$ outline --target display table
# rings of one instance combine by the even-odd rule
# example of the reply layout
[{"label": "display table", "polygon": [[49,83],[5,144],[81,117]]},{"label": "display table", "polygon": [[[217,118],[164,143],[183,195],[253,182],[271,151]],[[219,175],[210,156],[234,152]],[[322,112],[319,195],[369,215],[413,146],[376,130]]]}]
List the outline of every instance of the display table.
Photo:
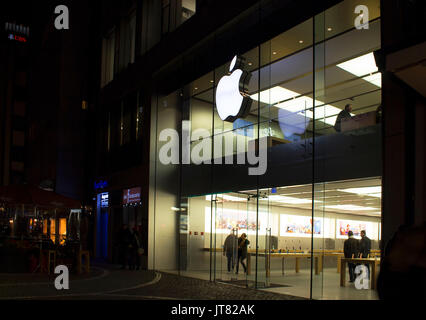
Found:
[{"label": "display table", "polygon": [[[313,256],[309,253],[272,253],[268,254],[263,252],[259,252],[258,255],[261,256],[267,256],[267,255],[271,258],[282,258],[282,275],[286,274],[285,273],[285,258],[295,258],[295,272],[298,273],[300,272],[300,259],[305,258],[309,259]],[[316,275],[321,274],[323,267],[323,256],[320,254],[314,254],[314,266]],[[251,255],[252,254],[248,253],[247,260],[247,274],[250,275],[250,270],[249,266],[251,265]],[[269,265],[270,267],[270,261],[266,261],[266,270],[267,276],[269,276],[270,270]]]},{"label": "display table", "polygon": [[359,264],[368,264],[370,267],[370,279],[371,289],[375,289],[376,285],[376,275],[377,265],[380,265],[380,259],[370,258],[341,258],[340,263],[341,261],[340,274],[340,287],[344,287],[346,283],[346,264],[348,263]]}]

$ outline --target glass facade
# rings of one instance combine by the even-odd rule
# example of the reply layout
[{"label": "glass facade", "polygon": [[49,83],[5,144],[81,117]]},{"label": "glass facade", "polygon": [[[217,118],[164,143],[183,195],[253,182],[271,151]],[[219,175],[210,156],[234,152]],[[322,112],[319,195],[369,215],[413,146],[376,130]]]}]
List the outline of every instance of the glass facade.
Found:
[{"label": "glass facade", "polygon": [[[364,1],[369,9],[369,28],[359,30],[354,25],[356,1],[346,0],[315,15],[243,53],[238,52],[238,67],[249,75],[244,88],[238,88],[252,101],[248,113],[232,122],[223,120],[217,109],[219,82],[233,72],[232,55],[224,65],[211,60],[211,71],[169,93],[166,89],[158,88],[151,101],[151,128],[148,261],[149,268],[215,281],[219,281],[315,299],[376,299],[375,290],[359,290],[352,284],[340,284],[344,242],[351,230],[359,240],[361,230],[365,230],[372,243],[370,257],[378,254],[381,222],[381,124],[378,116],[381,104],[381,76],[376,66],[373,52],[380,49],[380,0]],[[261,167],[262,146],[266,146],[267,161],[264,174],[250,175],[248,170]],[[206,41],[205,50],[217,53],[221,50],[216,41]],[[238,249],[243,232],[247,237],[247,255]],[[177,69],[185,61],[173,63]],[[259,8],[259,26],[263,8]],[[225,31],[217,31],[216,40]]]}]

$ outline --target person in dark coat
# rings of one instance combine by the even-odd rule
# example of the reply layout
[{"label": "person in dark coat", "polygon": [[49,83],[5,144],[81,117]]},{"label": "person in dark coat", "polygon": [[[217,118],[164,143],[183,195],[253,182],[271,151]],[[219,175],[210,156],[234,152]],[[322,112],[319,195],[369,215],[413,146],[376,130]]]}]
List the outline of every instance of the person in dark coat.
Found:
[{"label": "person in dark coat", "polygon": [[[359,254],[360,258],[368,258],[371,252],[371,240],[366,236],[366,232],[367,231],[363,230],[361,232],[361,239],[359,243]],[[369,269],[369,264],[366,264],[367,272],[367,277],[369,277],[370,267]]]},{"label": "person in dark coat", "polygon": [[250,243],[250,242],[247,238],[246,234],[244,232],[239,239],[238,242],[238,259],[236,267],[236,274],[238,274],[239,268],[239,263],[241,263],[244,269],[244,273],[248,272],[247,271],[247,268],[244,262],[244,260],[246,260],[248,252],[248,246]]},{"label": "person in dark coat", "polygon": [[371,240],[366,236],[366,232],[367,231],[363,230],[361,232],[361,239],[359,243],[359,247],[360,257],[363,258],[368,258],[371,252]]},{"label": "person in dark coat", "polygon": [[121,269],[125,269],[127,265],[131,265],[130,261],[131,255],[130,257],[131,252],[130,252],[132,245],[132,234],[128,227],[128,225],[124,224],[119,236],[119,245],[120,251],[122,255],[122,265]]},{"label": "person in dark coat", "polygon": [[143,249],[141,232],[139,231],[137,227],[133,227],[132,240],[132,246],[131,250],[132,254],[132,262],[131,269],[137,268],[135,269],[139,271],[141,264],[141,256],[143,253]]},{"label": "person in dark coat", "polygon": [[[358,240],[354,238],[353,233],[352,231],[348,231],[348,238],[344,243],[344,254],[345,258],[355,258],[358,256],[359,250],[359,242]],[[354,282],[355,280],[355,270],[356,264],[352,263],[348,263],[349,272],[350,278],[350,282]]]},{"label": "person in dark coat", "polygon": [[234,268],[237,251],[237,237],[231,232],[227,237],[224,242],[223,255],[226,255],[227,259],[227,264],[228,272],[231,272],[231,265],[232,267],[232,271]]},{"label": "person in dark coat", "polygon": [[350,113],[352,110],[352,106],[351,104],[347,104],[345,107],[345,109],[340,112],[337,117],[336,120],[334,127],[337,132],[341,132],[341,123],[342,119],[347,118],[352,118],[352,116]]}]

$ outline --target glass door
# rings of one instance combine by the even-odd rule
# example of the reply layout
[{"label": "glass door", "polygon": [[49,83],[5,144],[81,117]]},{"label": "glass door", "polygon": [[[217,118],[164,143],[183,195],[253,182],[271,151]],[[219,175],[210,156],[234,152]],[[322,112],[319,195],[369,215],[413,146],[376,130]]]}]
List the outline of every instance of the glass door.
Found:
[{"label": "glass door", "polygon": [[245,206],[245,200],[244,196],[232,193],[233,194],[221,194],[212,196],[212,232],[211,251],[212,279],[216,281],[221,281],[229,283],[240,284],[246,280],[244,273],[244,268],[239,260],[239,239],[242,234],[247,234],[247,214]]},{"label": "glass door", "polygon": [[250,271],[247,275],[248,283],[251,284],[257,288],[265,288],[270,286],[271,264],[272,236],[269,218],[269,207],[268,190],[260,190],[255,194],[249,194],[247,202],[247,209],[248,215],[252,223],[250,228],[251,232],[250,246],[249,250],[251,259],[250,264]]}]

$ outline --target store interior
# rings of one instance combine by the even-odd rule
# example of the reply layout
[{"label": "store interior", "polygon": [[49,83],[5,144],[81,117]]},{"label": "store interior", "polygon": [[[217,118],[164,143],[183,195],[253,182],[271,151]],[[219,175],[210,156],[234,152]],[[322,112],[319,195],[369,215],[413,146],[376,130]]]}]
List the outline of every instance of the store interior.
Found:
[{"label": "store interior", "polygon": [[[188,249],[186,270],[180,271],[182,275],[206,279],[212,277],[217,281],[251,287],[256,280],[259,289],[306,297],[310,295],[311,260],[310,256],[312,245],[315,252],[331,253],[324,255],[322,270],[317,275],[313,269],[312,294],[324,299],[376,299],[375,292],[371,290],[358,290],[351,284],[341,288],[339,284],[340,275],[337,271],[337,253],[343,252],[343,245],[349,230],[353,231],[355,238],[360,239],[360,231],[364,229],[371,240],[371,251],[378,254],[379,248],[381,221],[381,178],[376,178],[323,183],[312,198],[312,185],[307,185],[280,187],[259,190],[259,197],[256,197],[257,191],[253,190],[214,195],[201,196],[190,198],[188,216],[181,223],[181,233],[186,233],[188,237]],[[251,275],[244,274],[240,264],[240,273],[236,276],[235,269],[230,274],[227,270],[227,260],[223,253],[223,245],[226,238],[234,230],[238,236],[245,232],[250,242],[248,248],[251,258]],[[295,270],[296,259],[292,257],[285,258],[284,263],[279,255],[271,255],[269,267],[265,264],[265,253],[290,253],[306,254],[298,260],[299,270]],[[256,260],[256,243],[258,247],[258,256]],[[314,213],[314,223],[311,222]],[[314,235],[312,239],[312,226]]]}]

